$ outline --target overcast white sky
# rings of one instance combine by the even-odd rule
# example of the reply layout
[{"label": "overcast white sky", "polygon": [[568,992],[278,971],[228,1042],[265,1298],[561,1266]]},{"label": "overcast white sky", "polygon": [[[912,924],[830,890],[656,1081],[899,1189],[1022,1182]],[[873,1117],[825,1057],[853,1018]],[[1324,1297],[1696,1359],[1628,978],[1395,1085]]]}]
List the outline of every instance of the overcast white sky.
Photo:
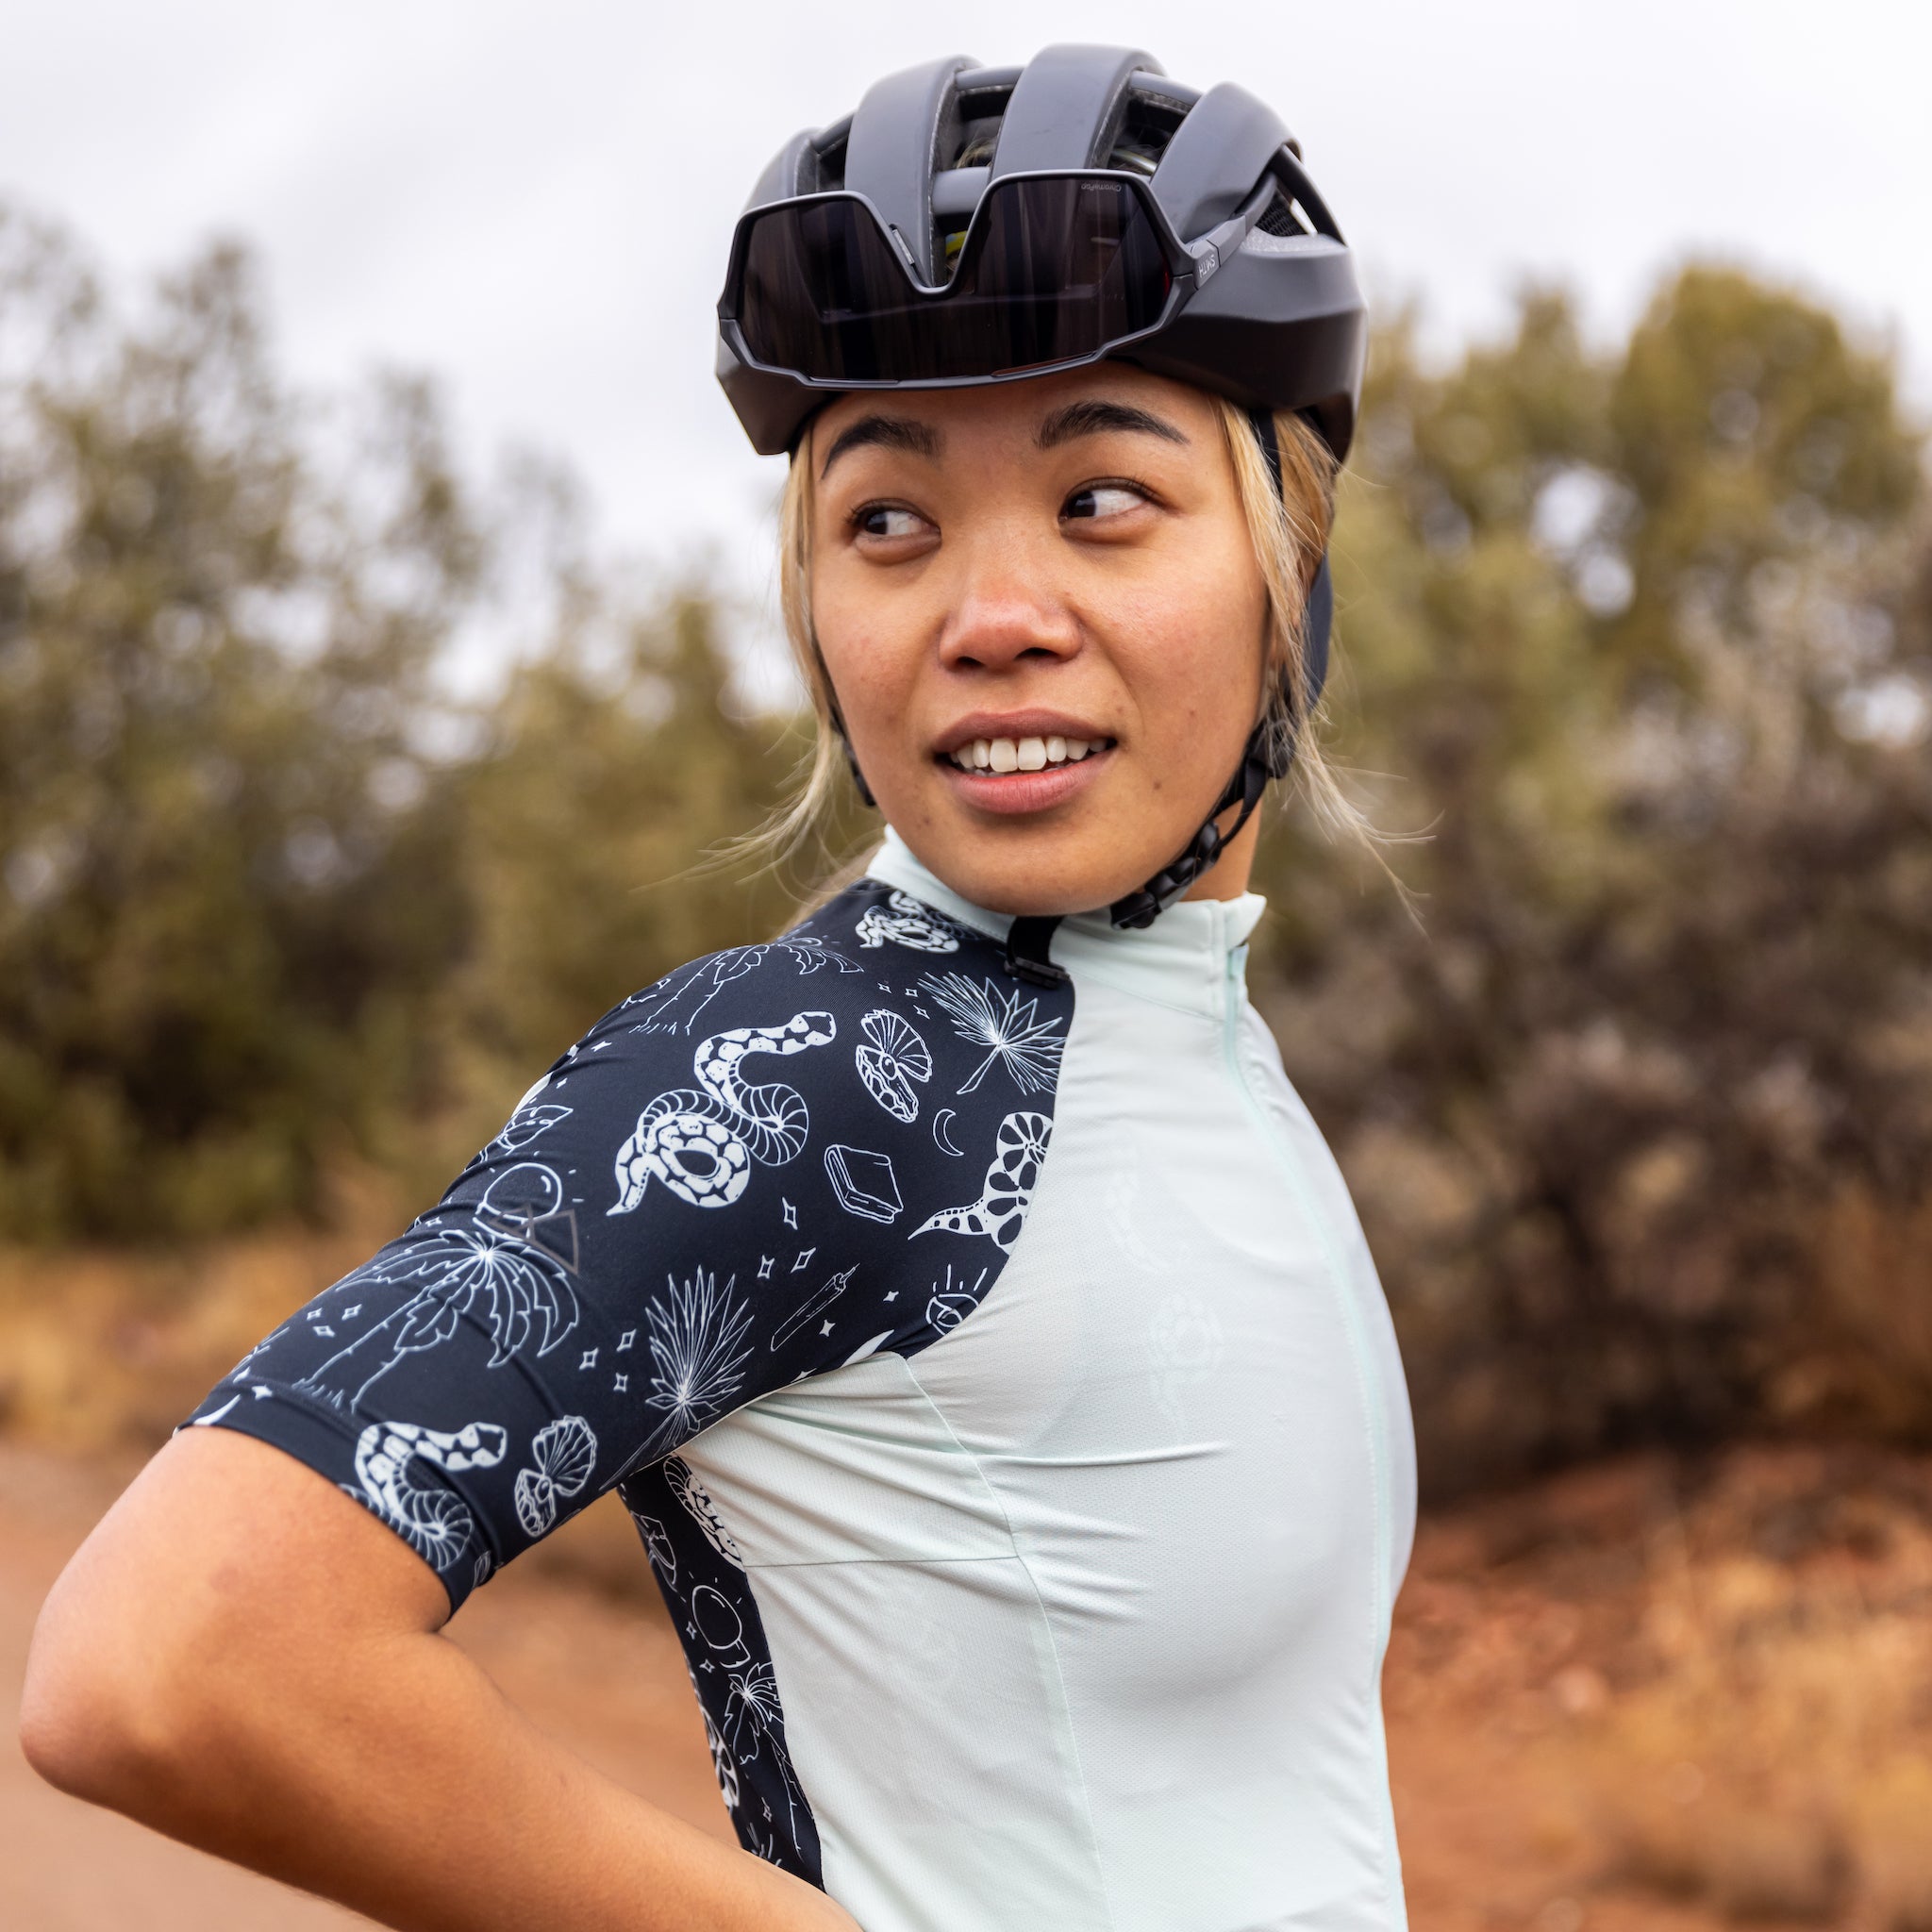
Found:
[{"label": "overcast white sky", "polygon": [[1626,323],[1670,263],[1711,250],[1824,291],[1870,330],[1897,332],[1917,398],[1932,399],[1931,9],[1924,0],[1351,0],[1340,5],[984,0],[972,8],[615,4],[615,0],[7,0],[0,81],[0,192],[71,223],[120,275],[163,266],[213,232],[243,235],[261,250],[283,360],[302,381],[336,385],[378,360],[427,367],[443,375],[467,443],[479,458],[511,440],[564,453],[589,476],[607,541],[675,562],[716,541],[742,579],[759,579],[776,463],[753,458],[710,375],[712,308],[736,211],[765,159],[793,129],[834,120],[878,74],[944,52],[1009,63],[1053,39],[1136,43],[1194,86],[1236,78],[1282,110],[1382,298],[1420,292],[1444,342],[1496,326],[1524,275],[1568,278],[1602,329]]}]

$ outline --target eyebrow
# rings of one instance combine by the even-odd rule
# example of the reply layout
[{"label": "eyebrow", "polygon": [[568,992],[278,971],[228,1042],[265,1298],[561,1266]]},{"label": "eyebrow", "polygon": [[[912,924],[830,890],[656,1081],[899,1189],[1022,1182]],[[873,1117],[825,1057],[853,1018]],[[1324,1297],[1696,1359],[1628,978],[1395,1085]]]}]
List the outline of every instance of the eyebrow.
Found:
[{"label": "eyebrow", "polygon": [[940,432],[928,425],[910,419],[874,413],[858,420],[841,432],[833,442],[821,468],[819,480],[823,480],[838,458],[850,450],[869,444],[897,449],[928,458],[939,457],[941,441]]},{"label": "eyebrow", "polygon": [[1068,405],[1045,416],[1036,432],[1035,444],[1043,451],[1083,436],[1124,432],[1148,434],[1185,446],[1191,440],[1176,426],[1145,409],[1115,402],[1087,398]]}]

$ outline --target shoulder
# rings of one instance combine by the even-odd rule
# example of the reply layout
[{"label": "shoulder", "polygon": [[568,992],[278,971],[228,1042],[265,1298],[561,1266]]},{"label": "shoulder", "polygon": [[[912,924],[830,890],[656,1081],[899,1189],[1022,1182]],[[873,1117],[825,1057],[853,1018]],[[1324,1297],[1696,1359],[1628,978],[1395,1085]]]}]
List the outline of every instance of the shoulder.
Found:
[{"label": "shoulder", "polygon": [[861,880],[782,937],[695,959],[609,1011],[524,1100],[493,1149],[512,1156],[525,1141],[578,1148],[600,1217],[637,1217],[662,1236],[686,1224],[706,1237],[750,1234],[767,1254],[780,1232],[823,1235],[821,1253],[860,1247],[874,1265],[885,1257],[873,1238],[937,1249],[943,1236],[1011,1247],[1047,1139],[1073,996],[1010,977],[1000,943],[874,880]]}]

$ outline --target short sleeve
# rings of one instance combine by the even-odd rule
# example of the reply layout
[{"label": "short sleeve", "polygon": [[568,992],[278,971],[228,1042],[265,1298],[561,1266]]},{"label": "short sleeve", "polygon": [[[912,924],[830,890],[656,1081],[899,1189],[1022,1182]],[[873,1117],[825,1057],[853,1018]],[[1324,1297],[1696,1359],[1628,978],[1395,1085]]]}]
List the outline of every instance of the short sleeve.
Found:
[{"label": "short sleeve", "polygon": [[442,1578],[453,1603],[597,1495],[759,1395],[879,1349],[916,1351],[948,1331],[985,1296],[1018,1235],[1045,1152],[1072,993],[1012,980],[997,945],[865,880],[785,939],[699,959],[613,1009],[554,1065],[430,1212],[257,1344],[190,1418],[270,1441],[330,1478],[408,1541]]}]

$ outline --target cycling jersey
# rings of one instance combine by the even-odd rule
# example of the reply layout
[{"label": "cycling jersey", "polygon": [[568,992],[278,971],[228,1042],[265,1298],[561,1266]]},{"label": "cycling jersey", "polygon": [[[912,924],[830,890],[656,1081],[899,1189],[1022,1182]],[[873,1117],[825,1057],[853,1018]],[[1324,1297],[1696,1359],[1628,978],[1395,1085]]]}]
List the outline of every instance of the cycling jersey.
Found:
[{"label": "cycling jersey", "polygon": [[453,1603],[600,1492],[621,1490],[684,1644],[726,1804],[746,1847],[824,1887],[871,1932],[1247,1932],[1399,1927],[1405,1921],[1379,1714],[1380,1662],[1414,1524],[1413,1440],[1392,1328],[1345,1186],[1244,994],[1243,965],[1260,898],[1180,903],[1141,933],[1076,916],[1053,936],[1063,985],[1016,975],[1005,941],[1009,922],[959,900],[890,835],[866,876],[780,940],[698,960],[611,1011],[553,1067],[434,1210],[253,1350],[192,1419],[271,1441],[339,1482],[434,1565]]}]

